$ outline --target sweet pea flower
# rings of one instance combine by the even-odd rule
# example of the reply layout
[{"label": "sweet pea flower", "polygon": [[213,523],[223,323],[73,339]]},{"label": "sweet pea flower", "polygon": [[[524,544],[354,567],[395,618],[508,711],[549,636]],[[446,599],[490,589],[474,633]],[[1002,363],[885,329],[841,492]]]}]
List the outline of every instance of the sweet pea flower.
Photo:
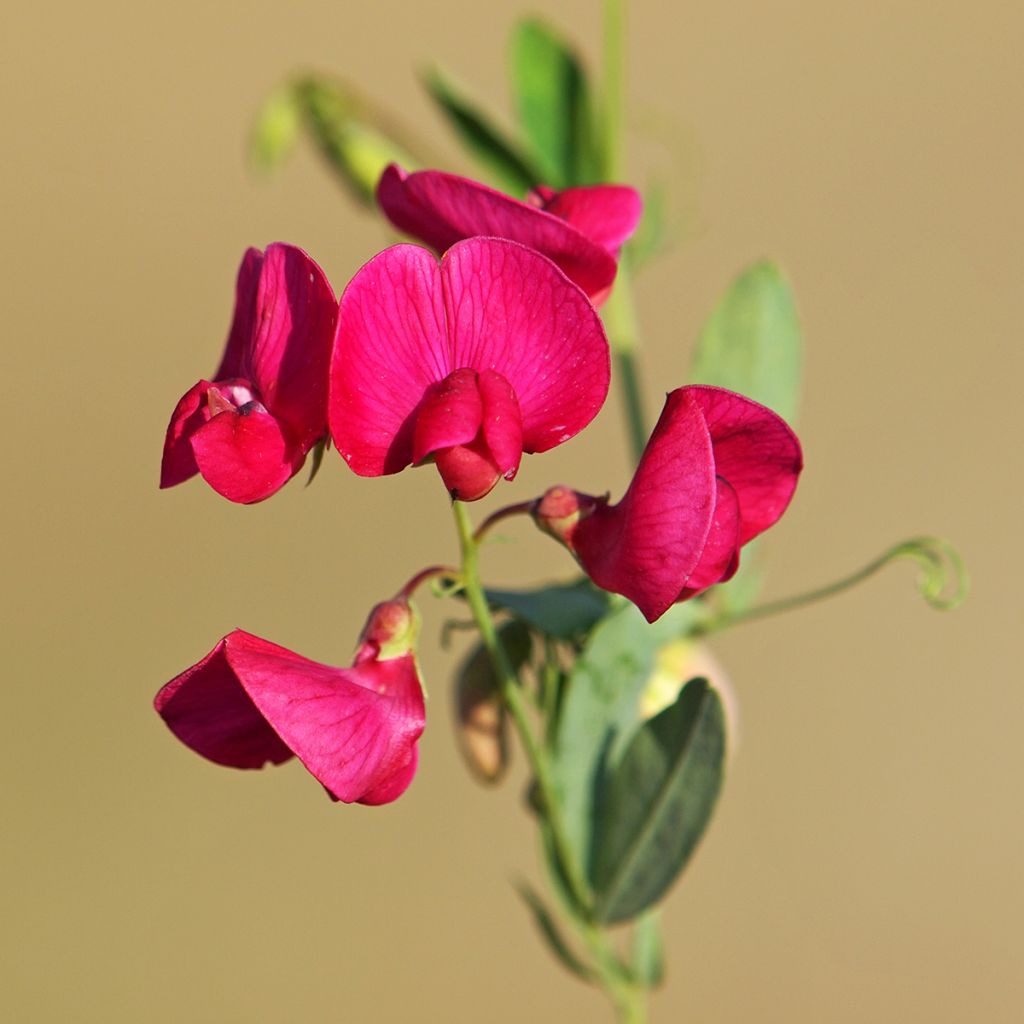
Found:
[{"label": "sweet pea flower", "polygon": [[608,345],[600,319],[582,291],[545,257],[512,241],[476,237],[453,245],[439,262],[428,250],[405,243],[380,253],[358,272],[342,295],[330,371],[329,426],[337,450],[358,475],[376,476],[398,472],[408,465],[433,459],[451,496],[467,502],[485,496],[501,477],[514,478],[523,453],[543,452],[573,437],[591,421],[607,395],[610,371]]},{"label": "sweet pea flower", "polygon": [[296,756],[335,800],[375,805],[394,801],[409,785],[417,767],[417,743],[426,721],[423,694],[413,651],[418,623],[413,609],[403,598],[378,604],[369,615],[351,668],[336,668],[311,661],[287,649],[238,629],[227,635],[202,660],[166,684],[157,694],[153,705],[176,737],[196,752],[219,765],[255,770]]},{"label": "sweet pea flower", "polygon": [[594,497],[562,487],[550,488],[532,510],[537,525],[567,546],[596,585],[631,599],[652,623],[672,605],[732,576],[738,567],[740,547],[778,521],[792,497],[802,465],[801,447],[794,433],[777,414],[750,399],[716,386],[687,386],[671,392],[626,493],[618,504],[610,506],[608,496]]},{"label": "sweet pea flower", "polygon": [[299,248],[276,242],[263,253],[252,247],[246,252],[238,273],[234,316],[220,366],[211,381],[201,380],[182,397],[173,413],[165,438],[160,487],[175,486],[199,472],[214,490],[233,502],[254,503],[271,496],[299,470],[311,448],[326,435],[327,370],[338,303],[321,268]]},{"label": "sweet pea flower", "polygon": [[469,179],[434,170],[408,173],[393,163],[384,170],[377,188],[377,200],[384,213],[396,228],[442,253],[459,240],[476,236],[495,236],[519,242],[547,256],[598,305],[608,295],[615,277],[619,251],[639,223],[643,204],[638,193],[626,185],[605,185],[575,187],[558,192],[540,186],[524,202]]}]

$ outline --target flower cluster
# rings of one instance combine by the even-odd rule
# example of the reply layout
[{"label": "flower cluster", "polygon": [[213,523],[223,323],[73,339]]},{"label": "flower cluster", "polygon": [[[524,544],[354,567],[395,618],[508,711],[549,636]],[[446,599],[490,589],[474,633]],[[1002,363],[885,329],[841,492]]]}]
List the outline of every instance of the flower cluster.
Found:
[{"label": "flower cluster", "polygon": [[[453,500],[474,502],[517,473],[523,455],[549,451],[582,431],[600,410],[610,386],[609,346],[597,308],[612,289],[620,249],[640,221],[640,196],[625,185],[535,191],[523,202],[472,181],[436,171],[407,172],[394,165],[385,169],[376,191],[380,208],[398,229],[431,247],[400,243],[378,254],[356,273],[338,301],[321,268],[303,251],[284,243],[246,252],[239,271],[233,320],[218,370],[188,390],[173,411],[165,442],[160,486],[171,487],[199,473],[220,495],[240,504],[264,501],[299,471],[311,449],[330,440],[348,466],[359,476],[378,476],[433,462]],[[623,499],[617,504],[558,485],[525,506],[541,528],[565,545],[594,584],[631,599],[649,620],[735,573],[741,547],[780,518],[794,492],[801,465],[800,443],[782,419],[756,402],[720,388],[691,386],[672,391]],[[217,764],[255,769],[296,756],[337,801],[379,804],[396,799],[413,779],[424,718],[423,694],[415,659],[416,614],[408,601],[413,584],[372,611],[350,668],[332,668],[237,629],[158,692],[155,707],[180,741]]]}]

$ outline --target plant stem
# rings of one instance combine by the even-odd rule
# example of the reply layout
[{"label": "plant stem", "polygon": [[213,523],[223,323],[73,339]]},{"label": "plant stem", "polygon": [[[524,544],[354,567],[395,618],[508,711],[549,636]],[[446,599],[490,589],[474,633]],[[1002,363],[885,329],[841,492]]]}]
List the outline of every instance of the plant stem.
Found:
[{"label": "plant stem", "polygon": [[625,14],[623,0],[604,0],[604,69],[604,82],[602,111],[603,119],[603,172],[606,181],[616,181],[621,175],[622,131],[624,116],[624,58]]},{"label": "plant stem", "polygon": [[514,722],[539,790],[557,856],[574,899],[582,908],[590,904],[590,889],[584,881],[565,829],[557,791],[547,758],[533,732],[520,686],[499,638],[479,579],[478,566],[478,551],[464,503],[455,500],[453,506],[462,555],[462,576],[465,594],[485,646],[490,654],[500,681],[502,696]]},{"label": "plant stem", "polygon": [[645,447],[648,435],[636,362],[636,350],[638,346],[638,333],[628,261],[624,252],[620,259],[615,284],[602,312],[616,366],[623,403],[630,449],[634,462],[639,461]]}]

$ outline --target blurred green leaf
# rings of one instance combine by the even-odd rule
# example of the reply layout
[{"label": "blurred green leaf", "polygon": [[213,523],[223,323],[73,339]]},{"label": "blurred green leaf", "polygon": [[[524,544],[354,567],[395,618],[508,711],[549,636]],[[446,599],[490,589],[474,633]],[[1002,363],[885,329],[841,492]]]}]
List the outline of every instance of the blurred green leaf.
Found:
[{"label": "blurred green leaf", "polygon": [[741,393],[771,408],[792,424],[798,409],[802,372],[801,333],[792,290],[780,269],[770,262],[760,262],[745,270],[732,284],[712,314],[699,339],[690,374],[691,382],[722,386]]},{"label": "blurred green leaf", "polygon": [[595,916],[600,922],[611,923],[629,920],[661,899],[684,867],[709,822],[722,783],[725,748],[725,718],[719,697],[704,679],[694,679],[685,686],[676,703],[645,723],[633,738],[598,798],[590,874],[595,896]]},{"label": "blurred green leaf", "polygon": [[493,608],[509,612],[543,634],[562,640],[571,640],[588,631],[608,612],[611,598],[609,594],[593,585],[588,579],[584,578],[569,584],[557,584],[525,591],[514,591],[491,589],[486,591],[487,600]]},{"label": "blurred green leaf", "polygon": [[586,75],[576,55],[568,44],[540,19],[530,18],[520,22],[513,31],[511,56],[512,88],[519,119],[545,184],[559,189],[593,180],[593,157],[596,147],[591,117],[592,111]]},{"label": "blurred green leaf", "polygon": [[649,184],[643,195],[643,215],[636,231],[626,244],[625,248],[630,267],[636,270],[660,252],[666,246],[667,232],[667,209],[665,189],[659,182]]},{"label": "blurred green leaf", "polygon": [[251,131],[249,150],[250,161],[259,171],[270,172],[276,170],[292,152],[298,137],[301,120],[300,102],[293,86],[289,82],[277,88],[270,94],[257,114]]},{"label": "blurred green leaf", "polygon": [[542,180],[539,171],[519,149],[492,121],[453,79],[439,68],[432,68],[423,73],[422,80],[426,89],[470,153],[494,178],[500,187],[512,194],[521,197]]},{"label": "blurred green leaf", "polygon": [[639,916],[634,923],[631,950],[631,966],[633,974],[637,981],[646,988],[652,989],[661,985],[664,978],[664,954],[660,926],[660,915],[656,909],[650,909]]},{"label": "blurred green leaf", "polygon": [[594,629],[573,668],[562,701],[553,754],[553,771],[560,794],[568,837],[583,864],[590,853],[594,795],[605,766],[613,764],[639,725],[639,700],[653,673],[657,651],[665,644],[687,633],[705,612],[695,601],[675,605],[655,623],[650,625],[632,603],[621,602]]},{"label": "blurred green leaf", "polygon": [[396,162],[407,168],[416,167],[416,161],[386,131],[381,117],[370,112],[358,97],[341,82],[318,77],[307,77],[295,86],[305,124],[317,148],[341,182],[355,198],[369,205],[373,205],[377,182],[384,168],[391,162]]},{"label": "blurred green leaf", "polygon": [[578,958],[564,938],[553,916],[539,896],[526,882],[522,881],[516,884],[516,889],[532,913],[537,928],[560,963],[573,974],[585,981],[591,981],[594,976],[593,971]]}]

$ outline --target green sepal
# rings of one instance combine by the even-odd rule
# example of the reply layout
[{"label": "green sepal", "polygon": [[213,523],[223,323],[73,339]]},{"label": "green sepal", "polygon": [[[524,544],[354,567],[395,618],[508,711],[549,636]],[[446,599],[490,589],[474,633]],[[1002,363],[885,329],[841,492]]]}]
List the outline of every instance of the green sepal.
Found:
[{"label": "green sepal", "polygon": [[557,960],[571,973],[588,983],[594,979],[594,972],[581,961],[563,936],[554,916],[537,893],[523,880],[515,882],[515,888],[531,912],[538,930]]},{"label": "green sepal", "polygon": [[329,435],[323,438],[316,443],[310,453],[311,459],[310,472],[306,484],[307,488],[316,477],[322,465],[324,454],[330,443]]},{"label": "green sepal", "polygon": [[535,18],[529,18],[520,22],[513,31],[511,53],[512,89],[517,113],[533,157],[546,184],[558,189],[594,181],[594,164],[597,145],[592,122],[592,107],[586,74],[573,49],[547,23]]},{"label": "green sepal", "polygon": [[647,722],[635,734],[619,762],[599,788],[595,808],[595,827],[589,875],[595,896],[594,919],[607,924],[629,920],[659,901],[681,872],[707,827],[722,784],[726,744],[724,711],[718,695],[704,679],[694,679],[685,686],[676,702]]},{"label": "green sepal", "polygon": [[468,151],[491,175],[499,187],[520,198],[542,180],[538,170],[519,148],[466,93],[464,88],[456,84],[452,77],[438,67],[432,67],[423,72],[421,80],[425,88]]},{"label": "green sepal", "polygon": [[495,610],[505,611],[520,619],[542,634],[561,640],[574,640],[589,632],[608,612],[611,605],[611,594],[597,587],[585,577],[571,583],[551,585],[524,591],[489,589],[485,591],[488,602]]},{"label": "green sepal", "polygon": [[797,415],[802,375],[802,348],[800,327],[792,290],[781,269],[765,260],[747,268],[733,282],[711,315],[699,338],[690,372],[690,382],[721,386],[740,393],[771,408],[791,424]]}]

